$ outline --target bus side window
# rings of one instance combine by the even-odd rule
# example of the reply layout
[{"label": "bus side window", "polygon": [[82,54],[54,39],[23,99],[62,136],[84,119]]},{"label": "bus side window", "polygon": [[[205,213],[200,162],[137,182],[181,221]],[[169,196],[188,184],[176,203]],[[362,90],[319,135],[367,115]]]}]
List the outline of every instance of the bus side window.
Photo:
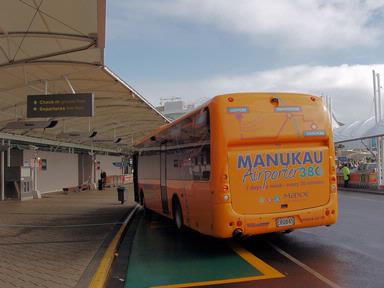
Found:
[{"label": "bus side window", "polygon": [[194,131],[195,137],[197,141],[205,141],[210,140],[210,127],[209,112],[208,108],[205,108],[204,110],[195,116],[194,127]]},{"label": "bus side window", "polygon": [[209,181],[210,177],[211,168],[210,161],[210,145],[205,145],[207,146],[204,146],[201,152],[202,153],[201,156],[203,160],[201,164],[202,173],[201,177],[202,176],[201,180],[208,181]]}]

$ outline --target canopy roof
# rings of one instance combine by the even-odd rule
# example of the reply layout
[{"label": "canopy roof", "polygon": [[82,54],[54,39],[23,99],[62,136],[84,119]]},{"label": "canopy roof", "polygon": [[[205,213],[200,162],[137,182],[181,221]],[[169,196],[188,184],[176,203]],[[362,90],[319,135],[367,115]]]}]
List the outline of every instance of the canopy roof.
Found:
[{"label": "canopy roof", "polygon": [[375,137],[384,136],[384,120],[380,120],[377,124],[374,117],[372,117],[365,120],[361,120],[342,126],[338,128],[334,129],[334,142],[339,143],[348,142],[358,140],[371,138]]},{"label": "canopy roof", "polygon": [[[3,0],[0,14],[0,137],[19,140],[47,143],[64,146],[83,148],[93,148],[105,151],[128,151],[133,142],[150,131],[167,122],[166,118],[162,115],[136,91],[109,70],[104,64],[105,24],[105,0]],[[8,122],[26,119],[26,103],[27,95],[69,93],[93,92],[95,96],[95,116],[91,118],[58,118],[58,125],[51,129],[9,130],[3,129]],[[76,131],[85,136],[92,130],[98,131],[94,141],[87,137],[67,137],[68,132]],[[119,144],[112,143],[116,138],[123,138]]]}]

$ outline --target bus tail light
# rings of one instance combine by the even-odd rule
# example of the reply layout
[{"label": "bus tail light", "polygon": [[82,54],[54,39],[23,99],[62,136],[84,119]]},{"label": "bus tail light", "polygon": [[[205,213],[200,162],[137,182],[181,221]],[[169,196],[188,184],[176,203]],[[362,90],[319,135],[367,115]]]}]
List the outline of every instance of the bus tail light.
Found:
[{"label": "bus tail light", "polygon": [[228,97],[228,101],[231,102],[235,101],[234,100],[234,98],[232,97]]},{"label": "bus tail light", "polygon": [[325,212],[325,215],[328,216],[330,215],[330,210],[327,209]]},{"label": "bus tail light", "polygon": [[270,100],[271,104],[275,106],[279,106],[279,98],[273,97],[275,98],[273,98]]},{"label": "bus tail light", "polygon": [[330,178],[330,179],[332,183],[336,183],[336,179],[337,180],[335,175],[332,175]]},{"label": "bus tail light", "polygon": [[223,190],[226,191],[228,191],[229,190],[229,186],[226,184],[223,185]]},{"label": "bus tail light", "polygon": [[242,226],[242,221],[240,220],[239,219],[236,223],[236,224],[238,227]]}]

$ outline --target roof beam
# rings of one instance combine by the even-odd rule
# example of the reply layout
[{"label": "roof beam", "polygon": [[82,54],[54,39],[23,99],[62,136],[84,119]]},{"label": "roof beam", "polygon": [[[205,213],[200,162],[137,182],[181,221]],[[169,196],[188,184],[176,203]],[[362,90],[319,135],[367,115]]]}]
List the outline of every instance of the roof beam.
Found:
[{"label": "roof beam", "polygon": [[10,61],[7,63],[0,64],[0,67],[10,66],[16,64],[20,64],[33,62],[41,59],[48,58],[56,56],[63,55],[75,52],[77,52],[89,49],[95,46],[95,41],[93,41],[93,42],[87,45],[71,49],[50,53],[44,54],[37,56],[27,58],[19,59],[21,60]]},{"label": "roof beam", "polygon": [[0,132],[0,139],[5,139],[10,140],[21,141],[39,144],[57,146],[70,148],[74,148],[88,150],[98,151],[103,152],[118,153],[118,151],[114,149],[109,149],[80,144],[64,142],[55,140],[46,139],[27,136],[14,134],[4,133]]},{"label": "roof beam", "polygon": [[9,38],[22,37],[26,35],[26,37],[50,38],[52,38],[56,39],[58,38],[62,39],[71,40],[85,41],[91,43],[92,43],[96,40],[95,37],[84,35],[73,34],[63,33],[48,32],[20,31],[15,31],[11,32],[5,33],[0,33],[0,38]]}]

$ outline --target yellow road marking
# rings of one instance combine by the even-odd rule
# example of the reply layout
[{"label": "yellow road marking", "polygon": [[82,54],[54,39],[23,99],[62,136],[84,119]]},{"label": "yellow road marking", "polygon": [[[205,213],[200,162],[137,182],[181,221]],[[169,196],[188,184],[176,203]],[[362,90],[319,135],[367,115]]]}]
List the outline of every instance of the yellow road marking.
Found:
[{"label": "yellow road marking", "polygon": [[254,255],[238,244],[233,242],[232,242],[230,246],[234,251],[246,261],[254,267],[259,271],[270,278],[281,278],[286,276],[277,270],[260,259]]},{"label": "yellow road marking", "polygon": [[177,288],[194,287],[210,285],[228,284],[233,283],[238,283],[251,281],[268,279],[272,278],[266,275],[259,275],[261,276],[246,277],[240,278],[236,278],[224,280],[217,280],[211,281],[197,282],[178,284],[167,285],[159,286],[152,286],[152,288]]},{"label": "yellow road marking", "polygon": [[238,244],[233,242],[229,245],[236,253],[256,269],[262,273],[263,275],[247,277],[227,279],[223,280],[218,280],[198,282],[187,283],[167,285],[154,286],[151,288],[175,288],[194,287],[210,285],[214,285],[234,283],[238,283],[252,281],[269,279],[276,278],[281,278],[285,276],[271,266],[261,260]]},{"label": "yellow road marking", "polygon": [[106,251],[102,259],[96,272],[93,277],[91,282],[88,288],[101,288],[105,287],[108,277],[115,255],[116,250],[123,232],[125,229],[129,221],[139,207],[137,204],[136,206],[131,212],[122,225],[112,241]]}]

